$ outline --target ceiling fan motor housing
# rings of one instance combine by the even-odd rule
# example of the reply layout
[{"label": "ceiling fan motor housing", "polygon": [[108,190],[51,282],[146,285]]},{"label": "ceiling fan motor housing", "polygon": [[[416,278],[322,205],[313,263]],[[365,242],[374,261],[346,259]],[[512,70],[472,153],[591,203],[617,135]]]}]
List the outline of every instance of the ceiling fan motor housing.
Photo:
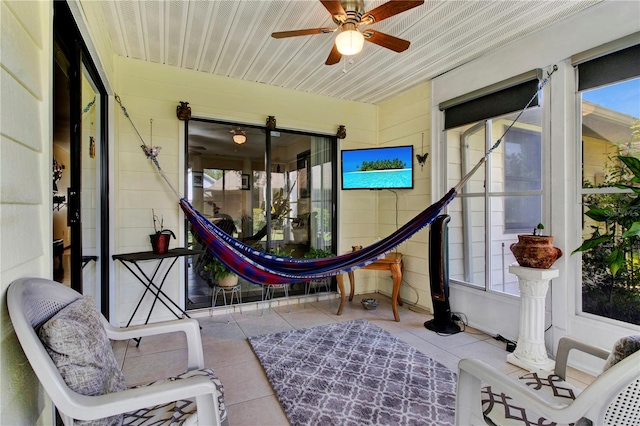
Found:
[{"label": "ceiling fan motor housing", "polygon": [[[361,0],[346,0],[339,2],[341,3],[346,14],[346,16],[342,14],[336,14],[332,16],[334,23],[341,27],[341,30],[354,30],[360,22],[361,18],[364,13],[364,2]],[[353,25],[347,25],[346,29],[343,26],[345,24],[351,24]]]},{"label": "ceiling fan motor housing", "polygon": [[352,22],[357,24],[364,13],[364,0],[341,0],[340,3],[348,16],[345,16],[341,14],[333,15],[333,20],[338,26],[345,22]]}]

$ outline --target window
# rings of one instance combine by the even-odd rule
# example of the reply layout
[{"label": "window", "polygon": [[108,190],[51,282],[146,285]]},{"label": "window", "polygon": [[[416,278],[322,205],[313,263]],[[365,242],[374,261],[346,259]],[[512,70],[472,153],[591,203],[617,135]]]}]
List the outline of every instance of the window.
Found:
[{"label": "window", "polygon": [[[577,221],[583,242],[600,236],[604,240],[592,249],[582,252],[581,273],[582,277],[581,312],[633,324],[640,325],[640,236],[625,236],[632,223],[638,222],[638,195],[615,185],[631,183],[632,175],[618,156],[640,157],[640,44],[584,61],[573,58],[577,66],[581,125],[582,177],[580,190],[582,202],[582,217]],[[594,212],[600,212],[609,219],[603,222]],[[590,57],[588,51],[580,56]]]},{"label": "window", "polygon": [[[542,183],[541,179],[542,163],[540,126],[527,125],[526,130],[517,123],[505,136],[503,142],[491,155],[487,163],[472,177],[449,208],[450,220],[450,279],[499,292],[519,295],[517,277],[508,273],[508,266],[516,260],[508,247],[516,242],[518,233],[531,233],[538,223],[542,222]],[[515,118],[517,113],[504,116],[447,131],[449,187],[455,185],[480,159],[502,134]],[[539,109],[527,110],[520,119],[529,122],[540,121]]]},{"label": "window", "polygon": [[[513,128],[505,136],[504,180],[505,184],[505,191],[513,193],[531,191],[540,191],[542,187],[542,181],[541,136],[539,131],[535,131]],[[542,200],[540,195],[528,195],[530,196],[510,197],[505,200],[504,233],[528,233],[532,231],[532,224],[536,225],[541,222]]]},{"label": "window", "polygon": [[450,280],[492,291],[520,295],[517,277],[508,272],[508,266],[516,261],[509,247],[517,241],[517,233],[530,233],[543,219],[542,161],[543,155],[540,108],[528,108],[518,117],[525,105],[538,105],[537,70],[497,85],[466,96],[460,104],[453,100],[440,106],[445,112],[448,188],[456,185],[501,137],[503,141],[492,153],[487,160],[465,185],[447,209],[451,218],[449,225]]}]

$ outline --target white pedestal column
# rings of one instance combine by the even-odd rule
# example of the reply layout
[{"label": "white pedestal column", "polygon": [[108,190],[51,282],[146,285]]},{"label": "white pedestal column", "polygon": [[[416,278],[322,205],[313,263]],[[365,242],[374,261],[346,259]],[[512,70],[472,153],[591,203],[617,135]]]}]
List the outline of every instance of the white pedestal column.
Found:
[{"label": "white pedestal column", "polygon": [[548,358],[544,340],[545,322],[545,301],[550,279],[560,276],[557,268],[539,269],[520,266],[512,263],[509,267],[509,272],[516,275],[519,281],[521,308],[519,330],[519,335],[515,351],[507,356],[508,362],[530,371],[541,370],[553,370],[556,363]]}]

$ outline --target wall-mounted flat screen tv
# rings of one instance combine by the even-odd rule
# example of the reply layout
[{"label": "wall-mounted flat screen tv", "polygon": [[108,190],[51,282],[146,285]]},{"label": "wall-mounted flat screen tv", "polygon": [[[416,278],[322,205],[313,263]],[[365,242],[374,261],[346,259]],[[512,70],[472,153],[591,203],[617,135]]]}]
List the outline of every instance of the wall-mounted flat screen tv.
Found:
[{"label": "wall-mounted flat screen tv", "polygon": [[397,146],[395,147],[388,147],[364,149],[346,150],[341,150],[342,190],[361,189],[413,189],[413,146]]}]

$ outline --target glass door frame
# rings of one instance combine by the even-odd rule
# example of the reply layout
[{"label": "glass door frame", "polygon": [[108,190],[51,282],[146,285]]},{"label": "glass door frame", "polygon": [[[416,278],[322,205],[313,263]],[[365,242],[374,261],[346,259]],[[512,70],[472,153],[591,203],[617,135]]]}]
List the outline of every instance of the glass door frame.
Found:
[{"label": "glass door frame", "polygon": [[[331,200],[331,230],[334,235],[331,240],[331,251],[336,254],[339,239],[337,234],[338,230],[337,204],[338,200],[338,139],[336,135],[331,135],[279,128],[269,129],[265,127],[235,122],[231,122],[206,118],[193,117],[190,121],[196,121],[213,123],[230,126],[234,128],[250,128],[264,130],[265,136],[265,171],[273,171],[272,132],[313,137],[320,137],[330,140],[331,148],[330,160],[333,165],[331,180],[332,191]],[[189,194],[189,182],[186,176],[189,169],[189,120],[186,120],[184,128],[184,168],[185,174],[183,194]],[[265,205],[272,205],[272,181],[271,172],[266,172],[266,182]],[[267,248],[271,247],[272,233],[272,218],[269,214],[265,215],[267,231],[266,240]],[[189,272],[185,267],[185,294],[189,295]],[[185,241],[189,240],[190,227],[185,217],[184,235]],[[337,289],[335,277],[331,281],[331,290]]]},{"label": "glass door frame", "polygon": [[53,39],[57,43],[69,61],[70,133],[70,191],[67,203],[69,225],[72,229],[70,237],[70,270],[71,288],[81,293],[83,292],[83,265],[81,215],[81,154],[82,150],[81,127],[82,116],[81,93],[82,65],[98,90],[97,100],[100,104],[98,141],[95,148],[100,151],[100,162],[96,165],[100,179],[95,190],[99,191],[100,205],[99,219],[100,236],[97,246],[101,259],[98,274],[100,301],[100,309],[105,318],[109,319],[109,227],[108,142],[108,115],[107,111],[108,99],[106,89],[77,26],[67,3],[63,1],[54,1],[54,14]]}]

